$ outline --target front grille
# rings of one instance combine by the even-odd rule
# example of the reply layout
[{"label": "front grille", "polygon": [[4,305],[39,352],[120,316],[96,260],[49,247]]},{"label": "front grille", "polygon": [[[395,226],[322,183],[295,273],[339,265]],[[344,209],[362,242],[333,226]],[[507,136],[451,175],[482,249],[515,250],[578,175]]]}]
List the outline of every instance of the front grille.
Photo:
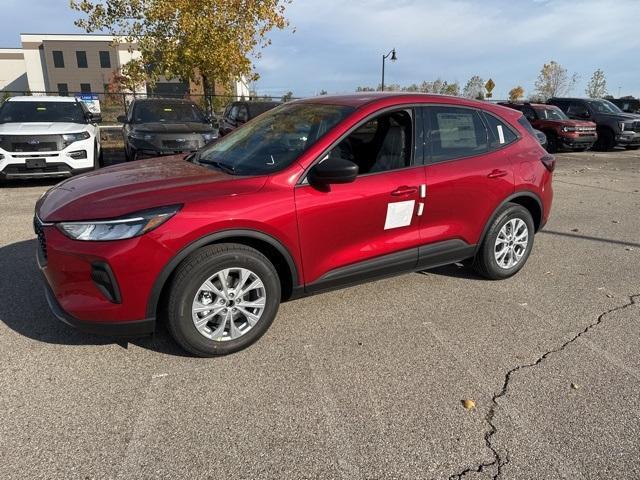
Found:
[{"label": "front grille", "polygon": [[199,148],[196,142],[191,141],[187,141],[181,142],[174,140],[163,140],[161,145],[165,148],[180,150],[188,150],[195,149]]},{"label": "front grille", "polygon": [[64,141],[61,135],[2,135],[0,141],[0,147],[11,152],[34,152],[59,151],[64,148]]},{"label": "front grille", "polygon": [[44,167],[38,168],[27,168],[25,164],[11,164],[6,167],[3,171],[3,173],[8,175],[15,174],[25,174],[48,173],[59,173],[63,174],[70,173],[71,169],[67,164],[61,163],[47,163]]},{"label": "front grille", "polygon": [[34,216],[33,223],[35,234],[36,234],[40,250],[44,259],[47,260],[47,250],[46,235],[45,235],[42,223],[37,216]]}]

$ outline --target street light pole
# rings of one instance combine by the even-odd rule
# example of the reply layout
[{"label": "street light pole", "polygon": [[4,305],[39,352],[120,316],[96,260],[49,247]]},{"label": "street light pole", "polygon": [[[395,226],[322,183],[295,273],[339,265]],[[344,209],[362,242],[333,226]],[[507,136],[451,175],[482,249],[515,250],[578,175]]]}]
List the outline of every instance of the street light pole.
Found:
[{"label": "street light pole", "polygon": [[385,55],[383,53],[382,58],[382,74],[381,91],[384,91],[385,81],[385,61],[390,55],[391,57],[390,61],[396,61],[397,59],[395,48]]}]

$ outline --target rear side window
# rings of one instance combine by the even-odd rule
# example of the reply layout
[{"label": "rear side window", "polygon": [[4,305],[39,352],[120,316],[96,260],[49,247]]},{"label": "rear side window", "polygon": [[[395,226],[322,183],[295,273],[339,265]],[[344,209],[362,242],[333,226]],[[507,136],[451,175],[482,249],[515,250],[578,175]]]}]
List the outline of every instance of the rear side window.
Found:
[{"label": "rear side window", "polygon": [[486,112],[483,113],[488,128],[489,136],[489,144],[492,149],[500,148],[515,141],[518,137],[508,125],[493,115]]},{"label": "rear side window", "polygon": [[488,138],[487,131],[478,111],[470,108],[450,107],[435,107],[427,107],[425,111],[428,119],[429,131],[427,138],[427,154],[432,162],[439,162],[482,154],[488,151]]},{"label": "rear side window", "polygon": [[527,131],[529,133],[534,137],[536,137],[536,135],[535,131],[528,120],[523,116],[518,119],[518,121]]}]

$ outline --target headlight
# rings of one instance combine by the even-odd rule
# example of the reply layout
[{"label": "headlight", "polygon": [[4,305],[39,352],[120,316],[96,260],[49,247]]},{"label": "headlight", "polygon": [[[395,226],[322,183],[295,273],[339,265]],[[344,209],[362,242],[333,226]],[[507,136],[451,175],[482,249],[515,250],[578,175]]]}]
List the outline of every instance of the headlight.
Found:
[{"label": "headlight", "polygon": [[202,136],[203,140],[208,143],[209,142],[215,139],[218,136],[213,132],[209,132],[211,133],[203,133]]},{"label": "headlight", "polygon": [[75,240],[90,241],[104,241],[129,239],[146,233],[158,227],[171,218],[182,207],[179,205],[173,205],[131,214],[120,218],[108,220],[77,222],[62,222],[57,224],[58,229],[68,237]]},{"label": "headlight", "polygon": [[90,136],[89,132],[85,131],[83,132],[64,134],[62,135],[64,143],[68,145],[74,142],[88,139],[91,137]]},{"label": "headlight", "polygon": [[129,138],[133,139],[142,140],[148,141],[153,139],[154,135],[149,133],[141,132],[140,132],[133,130],[128,134]]}]

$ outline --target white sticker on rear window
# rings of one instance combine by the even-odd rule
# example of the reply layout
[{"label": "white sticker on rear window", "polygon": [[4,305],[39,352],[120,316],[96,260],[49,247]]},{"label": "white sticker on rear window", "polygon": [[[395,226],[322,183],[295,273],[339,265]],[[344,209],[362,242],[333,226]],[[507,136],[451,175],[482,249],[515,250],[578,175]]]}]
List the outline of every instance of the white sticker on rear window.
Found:
[{"label": "white sticker on rear window", "polygon": [[415,205],[415,200],[407,201],[389,203],[388,205],[386,219],[384,228],[385,230],[407,226],[411,224],[413,214]]},{"label": "white sticker on rear window", "polygon": [[505,138],[503,129],[502,125],[498,125],[497,128],[499,140],[500,145],[505,143]]}]

